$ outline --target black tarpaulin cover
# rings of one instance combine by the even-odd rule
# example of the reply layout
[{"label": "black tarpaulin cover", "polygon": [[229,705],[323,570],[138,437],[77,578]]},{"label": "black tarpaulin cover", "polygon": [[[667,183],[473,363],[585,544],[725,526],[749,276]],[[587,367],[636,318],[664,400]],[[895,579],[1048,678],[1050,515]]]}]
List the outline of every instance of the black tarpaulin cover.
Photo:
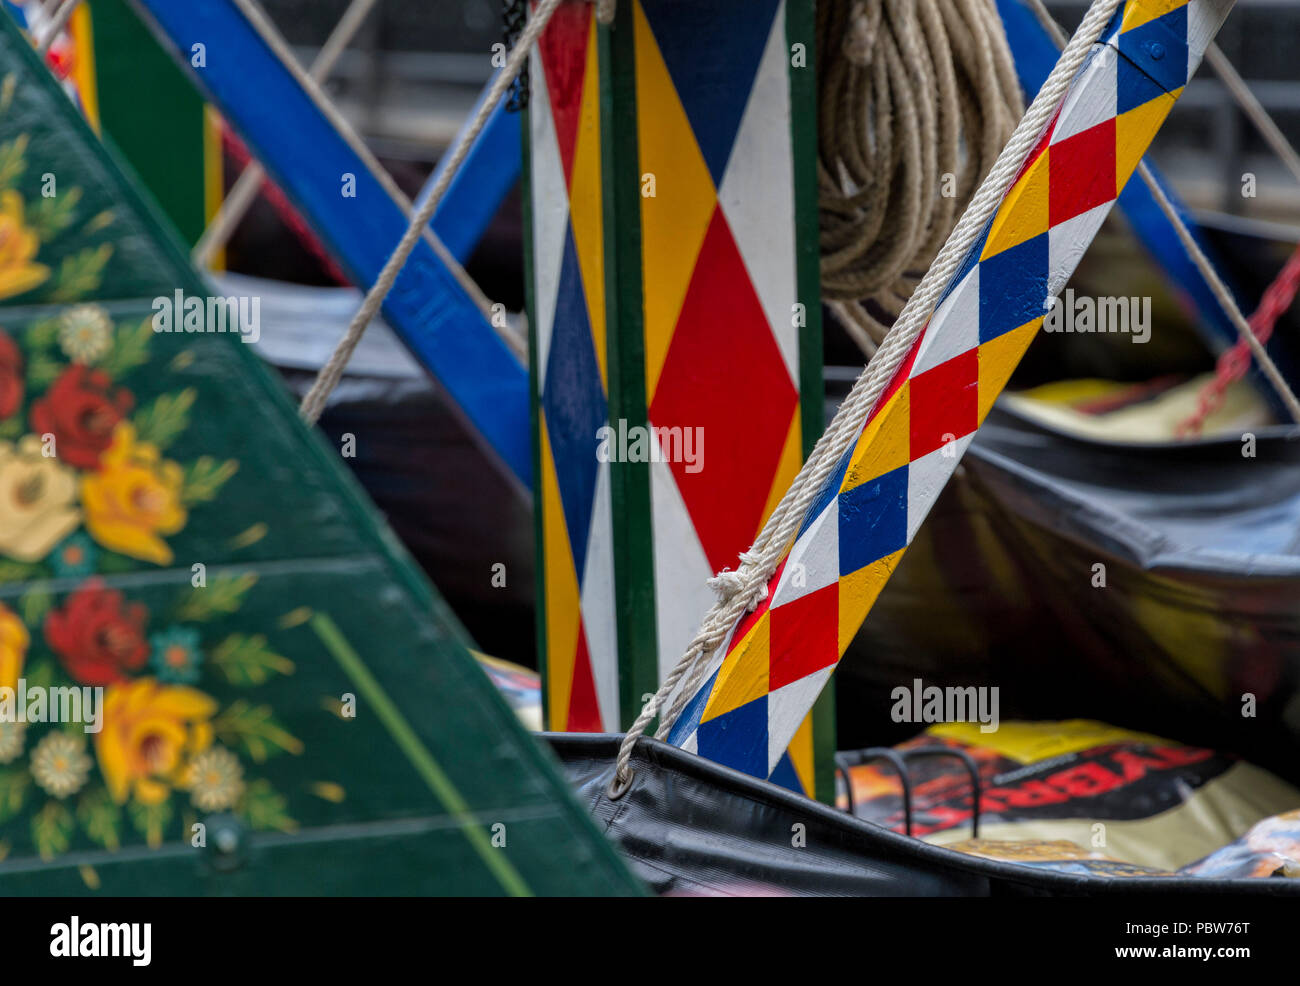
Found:
[{"label": "black tarpaulin cover", "polygon": [[1062,873],[959,853],[911,839],[646,737],[639,740],[631,760],[635,775],[630,791],[613,803],[605,795],[621,736],[550,733],[547,738],[583,803],[641,878],[659,893],[710,895],[757,895],[984,896],[1229,893],[1300,896],[1300,879],[1215,879],[1178,876],[1104,876]]}]

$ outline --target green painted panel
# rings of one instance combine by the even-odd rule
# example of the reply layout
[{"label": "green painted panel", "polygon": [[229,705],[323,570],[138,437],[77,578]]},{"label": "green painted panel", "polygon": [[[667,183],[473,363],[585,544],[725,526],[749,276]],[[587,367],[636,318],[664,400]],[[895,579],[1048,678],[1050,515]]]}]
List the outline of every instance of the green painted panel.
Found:
[{"label": "green painted panel", "polygon": [[90,0],[101,128],[158,203],[188,246],[196,243],[206,226],[205,179],[205,103],[194,87],[124,0]]},{"label": "green painted panel", "polygon": [[[467,634],[409,560],[320,435],[304,430],[281,387],[236,334],[153,331],[153,300],[209,294],[181,250],[38,62],[12,24],[0,17],[0,458],[0,688],[104,687],[98,732],[74,723],[0,721],[0,893],[392,893],[635,894],[640,887],[565,788],[546,753],[529,737],[466,650]],[[57,175],[57,196],[40,195],[45,173]]]}]

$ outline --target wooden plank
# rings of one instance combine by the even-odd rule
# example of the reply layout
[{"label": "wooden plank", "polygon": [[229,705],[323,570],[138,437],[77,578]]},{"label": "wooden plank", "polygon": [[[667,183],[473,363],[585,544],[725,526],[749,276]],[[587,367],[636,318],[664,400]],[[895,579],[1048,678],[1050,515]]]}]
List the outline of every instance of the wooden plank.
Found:
[{"label": "wooden plank", "polygon": [[1073,81],[1058,110],[993,219],[949,283],[925,330],[821,493],[788,554],[770,581],[767,600],[739,623],[713,658],[715,668],[671,730],[670,742],[757,777],[769,774],[823,687],[1040,325],[1048,302],[1062,289],[1231,7],[1231,0],[1130,0],[1113,19]]},{"label": "wooden plank", "polygon": [[534,501],[539,562],[538,644],[544,671],[544,702],[549,728],[565,731],[614,731],[621,718],[610,463],[597,458],[598,433],[609,421],[609,372],[606,360],[606,263],[600,95],[597,28],[590,4],[572,3],[560,6],[531,56],[527,130],[529,153],[528,201],[530,294],[530,342],[537,493]]},{"label": "wooden plank", "polygon": [[[591,19],[586,5],[564,6],[533,63],[532,200],[540,417],[541,518],[550,724],[559,729],[626,727],[669,670],[714,597],[706,582],[750,544],[821,428],[822,406],[818,270],[811,4],[804,0],[731,1],[702,7],[657,0],[622,4],[615,26],[578,38]],[[814,732],[810,722],[777,772],[783,784],[814,790]],[[597,210],[603,221],[604,271],[588,248]],[[791,65],[792,29],[806,49],[799,68]],[[576,397],[586,394],[590,409],[575,415]],[[614,571],[613,594],[595,589]],[[605,149],[595,167],[582,154]],[[757,387],[764,398],[752,403],[747,387]],[[565,299],[585,298],[580,311]]]}]

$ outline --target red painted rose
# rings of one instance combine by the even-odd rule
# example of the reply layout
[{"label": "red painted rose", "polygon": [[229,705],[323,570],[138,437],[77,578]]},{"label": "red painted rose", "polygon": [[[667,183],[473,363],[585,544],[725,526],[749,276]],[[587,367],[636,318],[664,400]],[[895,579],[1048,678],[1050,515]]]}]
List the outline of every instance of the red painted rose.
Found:
[{"label": "red painted rose", "polygon": [[61,374],[42,399],[31,407],[31,421],[34,431],[39,434],[51,433],[55,436],[57,458],[77,468],[94,469],[98,467],[100,454],[111,444],[114,428],[134,405],[133,396],[123,388],[113,388],[109,376],[102,371],[89,369],[82,364],[74,364]]},{"label": "red painted rose", "polygon": [[145,636],[147,612],[142,604],[125,605],[121,592],[104,588],[101,580],[93,577],[67,598],[61,608],[51,611],[46,617],[44,625],[45,638],[71,677],[81,685],[102,686],[125,680],[128,672],[138,670],[148,658],[149,646]]},{"label": "red painted rose", "polygon": [[7,418],[17,411],[22,402],[24,391],[22,353],[9,335],[0,330],[0,418]]}]

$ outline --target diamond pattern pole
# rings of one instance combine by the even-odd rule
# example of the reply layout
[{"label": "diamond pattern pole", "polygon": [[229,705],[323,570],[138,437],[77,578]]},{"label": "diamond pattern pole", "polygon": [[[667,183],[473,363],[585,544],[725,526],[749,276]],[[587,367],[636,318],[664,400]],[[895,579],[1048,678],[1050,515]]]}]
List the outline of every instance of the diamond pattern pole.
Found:
[{"label": "diamond pattern pole", "polygon": [[[790,482],[823,425],[817,241],[812,6],[810,0],[735,0],[706,4],[628,0],[611,29],[595,26],[587,3],[564,6],[532,63],[529,139],[534,346],[541,606],[549,727],[561,730],[626,728],[682,652],[714,598],[706,581],[722,567],[734,568]],[[833,733],[828,698],[816,725],[806,716],[770,773],[788,787],[828,797]]]}]

